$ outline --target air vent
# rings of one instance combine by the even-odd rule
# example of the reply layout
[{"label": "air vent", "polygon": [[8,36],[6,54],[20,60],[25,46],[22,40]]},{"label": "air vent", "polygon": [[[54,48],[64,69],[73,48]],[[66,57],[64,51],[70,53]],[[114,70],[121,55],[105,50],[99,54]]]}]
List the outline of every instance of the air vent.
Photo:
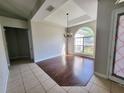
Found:
[{"label": "air vent", "polygon": [[46,8],[46,10],[50,12],[54,10],[54,7],[51,5]]}]

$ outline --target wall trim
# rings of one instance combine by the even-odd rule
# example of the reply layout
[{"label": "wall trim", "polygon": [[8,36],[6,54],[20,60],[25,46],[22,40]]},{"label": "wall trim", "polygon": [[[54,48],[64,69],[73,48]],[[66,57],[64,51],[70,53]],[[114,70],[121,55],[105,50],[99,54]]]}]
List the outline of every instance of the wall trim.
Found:
[{"label": "wall trim", "polygon": [[59,55],[56,55],[48,57],[41,59],[40,59],[35,60],[34,58],[34,61],[35,63],[46,60],[52,58],[60,56],[62,56],[62,54],[57,54]]},{"label": "wall trim", "polygon": [[12,60],[20,58],[31,58],[28,56],[17,56],[15,57],[10,57],[11,61]]},{"label": "wall trim", "polygon": [[96,75],[105,79],[108,79],[108,76],[105,75],[98,72],[95,72],[95,76]]},{"label": "wall trim", "polygon": [[79,53],[73,53],[73,55],[78,56],[84,57],[92,59],[95,59],[95,56],[90,56],[85,54]]},{"label": "wall trim", "polygon": [[5,81],[5,86],[4,93],[8,92],[7,91],[7,88],[9,76],[9,71],[8,69],[7,76],[7,77]]}]

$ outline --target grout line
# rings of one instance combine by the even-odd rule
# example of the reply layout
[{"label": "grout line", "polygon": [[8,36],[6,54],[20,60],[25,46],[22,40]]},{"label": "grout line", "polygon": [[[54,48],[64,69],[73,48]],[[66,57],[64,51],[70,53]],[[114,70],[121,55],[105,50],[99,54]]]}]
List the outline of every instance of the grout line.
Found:
[{"label": "grout line", "polygon": [[29,67],[31,71],[38,81],[43,88],[45,92],[46,93],[48,92],[46,90],[40,81],[35,74],[30,66]]},{"label": "grout line", "polygon": [[49,90],[53,88],[57,85],[61,88],[67,93],[69,93],[59,85],[57,84],[54,85],[54,86],[48,89],[48,91],[51,91]]},{"label": "grout line", "polygon": [[[67,92],[65,93],[69,93],[68,92],[72,87],[69,89],[67,91],[62,87],[60,88],[63,88],[64,92],[65,91]],[[66,86],[65,85],[65,87],[66,87]]]},{"label": "grout line", "polygon": [[[90,91],[94,84],[92,81],[87,82],[92,84],[90,86],[88,89],[85,89],[89,92],[87,93],[90,93]],[[87,83],[87,85],[88,85],[88,84]]]},{"label": "grout line", "polygon": [[[29,69],[31,70],[31,72],[33,75],[35,77],[34,73],[32,71],[27,63]],[[38,85],[35,85],[35,86],[29,89],[28,89],[29,91],[31,89],[37,87]],[[26,92],[25,93],[27,93],[26,87],[25,89]],[[24,82],[24,79],[23,79],[23,82]],[[39,85],[41,85],[39,84]],[[23,76],[22,76],[23,77]],[[36,80],[37,80],[37,79]]]},{"label": "grout line", "polygon": [[[107,90],[111,90],[109,89],[108,89],[102,86],[95,82],[91,81],[91,82],[97,86],[98,86],[103,89]],[[110,83],[111,85],[111,80]]]},{"label": "grout line", "polygon": [[[42,86],[45,92],[46,93],[56,86],[57,85],[61,88],[67,93],[69,93],[69,92],[72,88],[72,87],[67,90],[67,91],[61,86],[57,84],[57,83],[47,90],[45,88],[42,83],[41,83],[39,79],[29,64],[26,64],[29,69],[29,71],[30,69],[32,73],[36,79],[36,81],[37,79],[40,84],[38,84]],[[108,90],[109,90],[110,93],[112,93],[111,89],[112,87],[112,83],[110,80],[110,88],[108,89],[104,87],[103,87],[97,83],[93,81],[91,81],[89,82],[93,84],[90,86],[90,87],[88,91],[88,92],[89,93],[91,92],[89,90],[91,90],[91,88],[92,88],[94,84],[98,86],[103,89]],[[19,65],[19,73],[21,77],[22,81],[21,79],[24,89],[25,93],[27,93],[26,88],[24,82],[24,78],[22,74],[23,72],[22,73],[21,68]],[[43,73],[47,74],[50,78],[50,79],[54,81],[55,82],[46,72]],[[43,82],[47,81],[49,78],[43,81]],[[42,76],[45,74],[40,75]],[[33,88],[36,87],[35,85]],[[40,69],[41,69],[41,68],[40,67]],[[31,87],[31,89],[32,89],[32,88]],[[37,86],[38,86],[38,85],[37,85]]]},{"label": "grout line", "polygon": [[47,93],[49,91],[56,86],[56,84],[47,90],[46,89]]},{"label": "grout line", "polygon": [[[27,90],[30,90],[30,89],[37,87],[38,85],[35,85],[34,87],[31,87],[30,89]],[[28,67],[30,71],[30,68],[28,64],[25,64],[28,65]],[[33,72],[31,71],[32,74],[35,77],[35,75],[33,74]],[[29,92],[26,90],[26,87],[25,90],[26,92],[25,93]],[[24,84],[24,79],[23,79],[23,84]],[[22,77],[23,78],[23,76]],[[25,87],[25,85],[24,86]],[[21,73],[22,73],[22,72]],[[22,75],[22,74],[21,74]],[[36,79],[37,80],[37,79]],[[40,84],[39,85],[40,85]]]},{"label": "grout line", "polygon": [[[52,87],[47,90],[46,90],[40,81],[32,70],[31,66],[30,68],[31,70],[40,83],[41,85],[44,89],[46,93],[56,86],[57,85],[61,88],[67,93],[69,92],[66,91],[60,86],[50,77],[50,79],[54,81],[56,84],[52,86]],[[45,81],[42,82],[44,82],[48,80],[47,78]],[[49,76],[46,72],[43,73],[47,74]],[[41,69],[41,68],[40,67],[40,69]]]},{"label": "grout line", "polygon": [[24,80],[22,74],[20,66],[19,68],[20,70],[19,71],[22,79],[22,83],[24,88],[25,93],[27,93],[24,83]]},{"label": "grout line", "polygon": [[110,93],[112,93],[112,83],[111,81],[110,89]]}]

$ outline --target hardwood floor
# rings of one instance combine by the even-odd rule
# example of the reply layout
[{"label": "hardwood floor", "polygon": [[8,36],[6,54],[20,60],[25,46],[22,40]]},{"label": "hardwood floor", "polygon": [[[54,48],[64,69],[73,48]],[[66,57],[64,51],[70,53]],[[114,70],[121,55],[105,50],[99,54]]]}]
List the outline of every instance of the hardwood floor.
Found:
[{"label": "hardwood floor", "polygon": [[61,86],[86,86],[88,82],[92,76],[94,72],[94,60],[90,59],[77,56],[60,56],[50,59],[45,60],[37,63],[48,75],[52,78]]}]

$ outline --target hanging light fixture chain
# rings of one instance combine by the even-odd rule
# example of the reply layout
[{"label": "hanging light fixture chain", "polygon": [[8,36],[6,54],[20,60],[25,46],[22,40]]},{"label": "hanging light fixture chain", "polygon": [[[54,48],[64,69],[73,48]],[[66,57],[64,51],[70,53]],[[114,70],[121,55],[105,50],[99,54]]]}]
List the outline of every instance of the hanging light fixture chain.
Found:
[{"label": "hanging light fixture chain", "polygon": [[67,17],[67,34],[68,32],[68,17],[69,13],[66,13]]}]

